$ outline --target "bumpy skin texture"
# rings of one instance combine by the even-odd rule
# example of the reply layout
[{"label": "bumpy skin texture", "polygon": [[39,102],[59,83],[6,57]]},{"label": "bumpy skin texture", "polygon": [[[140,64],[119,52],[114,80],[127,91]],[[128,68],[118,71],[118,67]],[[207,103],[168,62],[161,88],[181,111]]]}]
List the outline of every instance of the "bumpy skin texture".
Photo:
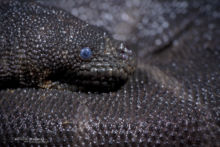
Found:
[{"label": "bumpy skin texture", "polygon": [[[109,33],[103,29],[88,24],[62,10],[50,7],[46,7],[33,2],[26,2],[12,1],[8,2],[2,3],[0,7],[0,35],[0,81],[6,81],[8,84],[8,80],[16,81],[20,84],[27,86],[39,85],[47,80],[61,78],[68,79],[68,82],[78,85],[103,86],[113,87],[127,80],[128,78],[133,72],[135,68],[135,62],[134,55],[131,50],[128,50],[123,43],[113,39]],[[85,47],[89,47],[92,51],[92,58],[85,60],[80,57],[80,50]]]},{"label": "bumpy skin texture", "polygon": [[0,94],[2,98],[0,119],[2,125],[0,129],[1,145],[11,144],[20,145],[40,144],[43,145],[61,145],[88,146],[109,145],[127,146],[131,145],[136,146],[150,146],[157,145],[170,146],[174,145],[179,146],[189,145],[188,146],[197,145],[198,146],[217,145],[219,128],[213,121],[211,113],[206,108],[196,104],[186,97],[179,99],[165,88],[161,88],[157,82],[147,78],[142,71],[133,77],[121,90],[116,93],[92,94],[93,93],[86,94],[67,91],[65,92],[54,90],[20,89],[1,91]]},{"label": "bumpy skin texture", "polygon": [[[219,75],[220,71],[220,59],[219,40],[216,36],[220,33],[214,29],[208,29],[209,22],[220,27],[219,21],[215,18],[216,14],[205,13],[198,17],[196,22],[176,40],[174,45],[161,52],[153,54],[139,63],[137,71],[119,91],[98,94],[94,93],[73,92],[68,90],[23,88],[5,89],[0,89],[0,146],[28,146],[32,145],[53,146],[150,146],[220,146],[220,115],[220,100],[219,95],[220,79]],[[216,28],[212,24],[210,28]],[[208,22],[205,17],[209,17]]]}]

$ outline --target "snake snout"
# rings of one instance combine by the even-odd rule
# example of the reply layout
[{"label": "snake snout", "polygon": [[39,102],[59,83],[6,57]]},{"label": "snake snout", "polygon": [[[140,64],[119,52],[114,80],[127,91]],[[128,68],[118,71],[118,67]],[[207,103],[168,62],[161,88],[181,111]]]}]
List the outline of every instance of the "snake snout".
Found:
[{"label": "snake snout", "polygon": [[124,43],[120,42],[117,45],[116,49],[117,55],[117,56],[121,62],[120,64],[121,66],[128,75],[131,75],[134,71],[137,63],[136,62],[136,58],[135,54],[132,50],[128,49]]},{"label": "snake snout", "polygon": [[124,44],[125,43],[120,43],[117,49],[118,54],[121,59],[124,60],[128,60],[134,57],[132,57],[133,53],[131,49],[130,51]]}]

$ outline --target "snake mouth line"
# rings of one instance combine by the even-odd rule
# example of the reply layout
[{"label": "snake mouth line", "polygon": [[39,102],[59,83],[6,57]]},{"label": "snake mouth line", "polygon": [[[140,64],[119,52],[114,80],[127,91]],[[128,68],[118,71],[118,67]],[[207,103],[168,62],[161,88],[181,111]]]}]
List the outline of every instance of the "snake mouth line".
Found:
[{"label": "snake mouth line", "polygon": [[[114,81],[108,81],[90,80],[77,80],[73,81],[59,80],[60,81],[55,80],[51,80],[50,82],[49,80],[49,89],[67,90],[78,92],[76,91],[88,92],[103,93],[113,92],[119,90],[126,82],[126,80]],[[45,86],[43,88],[48,88],[48,85]],[[39,87],[41,88],[43,87]]]},{"label": "snake mouth line", "polygon": [[116,81],[117,82],[107,81],[101,81],[96,80],[92,81],[81,81],[80,85],[79,83],[78,86],[79,90],[82,91],[100,92],[107,92],[116,91],[126,83],[126,80]]},{"label": "snake mouth line", "polygon": [[64,84],[65,86],[63,87],[68,87],[65,89],[73,89],[70,87],[75,87],[78,89],[85,91],[102,91],[100,92],[114,91],[118,89],[125,84],[129,77],[126,73],[122,79],[122,73],[119,74],[119,76],[111,76],[105,75],[99,76],[97,75],[92,77],[87,75],[88,76],[82,75],[73,75],[73,73],[70,77],[70,73],[63,76],[60,76],[64,74],[57,74],[50,77],[46,79],[46,80],[59,83],[62,88]]}]

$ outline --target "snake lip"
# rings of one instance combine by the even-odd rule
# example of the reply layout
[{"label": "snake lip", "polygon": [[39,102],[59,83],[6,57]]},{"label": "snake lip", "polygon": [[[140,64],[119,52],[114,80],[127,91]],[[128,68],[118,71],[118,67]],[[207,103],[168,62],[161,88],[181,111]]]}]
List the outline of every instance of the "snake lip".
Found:
[{"label": "snake lip", "polygon": [[122,76],[118,76],[121,74],[119,73],[120,74],[116,76],[109,76],[107,75],[103,76],[99,77],[101,76],[91,77],[79,77],[77,78],[79,79],[75,80],[76,84],[81,85],[96,86],[110,87],[119,83],[124,83],[127,79],[128,77],[126,73],[122,78]]},{"label": "snake lip", "polygon": [[87,81],[89,80],[84,80],[82,81],[81,81],[77,84],[80,88],[81,90],[86,91],[102,92],[106,92],[115,91],[119,89],[120,89],[121,85],[122,87],[126,81],[126,80],[109,81],[105,80],[106,81],[93,80]]}]

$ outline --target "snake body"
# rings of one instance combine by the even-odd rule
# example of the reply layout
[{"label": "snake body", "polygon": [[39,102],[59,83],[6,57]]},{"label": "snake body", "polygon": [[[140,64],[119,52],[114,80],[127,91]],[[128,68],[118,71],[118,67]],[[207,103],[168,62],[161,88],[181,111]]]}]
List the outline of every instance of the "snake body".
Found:
[{"label": "snake body", "polygon": [[[175,47],[152,56],[151,60],[146,60],[139,64],[135,74],[128,78],[134,71],[135,62],[132,54],[122,44],[115,40],[104,30],[90,25],[67,13],[62,10],[50,7],[42,6],[34,2],[13,1],[4,3],[0,6],[0,31],[0,82],[2,87],[0,91],[0,146],[33,146],[37,145],[46,146],[161,146],[219,146],[219,121],[219,85],[220,81],[219,76],[219,52],[202,48],[204,41],[196,38],[198,32],[198,28],[194,28],[183,36],[181,36]],[[60,76],[67,81],[66,85],[78,84],[83,86],[87,85],[94,86],[116,85],[127,79],[127,82],[115,91],[107,91],[99,93],[55,89],[51,88],[41,89],[38,85],[48,80],[59,80]],[[80,49],[88,46],[93,52],[94,57],[97,52],[97,59],[85,60],[80,59]],[[92,72],[82,72],[76,69],[85,68],[88,64],[90,69],[97,69],[97,76]],[[109,65],[125,71],[118,72],[112,68],[112,75],[107,68],[95,68]],[[70,29],[74,27],[76,34],[75,41],[67,41],[72,39]],[[16,80],[18,84],[17,87],[10,87]],[[91,83],[83,83],[83,79],[87,79]],[[197,32],[193,35],[189,32]],[[106,53],[110,58],[106,59]],[[109,76],[113,79],[108,81]]]}]

